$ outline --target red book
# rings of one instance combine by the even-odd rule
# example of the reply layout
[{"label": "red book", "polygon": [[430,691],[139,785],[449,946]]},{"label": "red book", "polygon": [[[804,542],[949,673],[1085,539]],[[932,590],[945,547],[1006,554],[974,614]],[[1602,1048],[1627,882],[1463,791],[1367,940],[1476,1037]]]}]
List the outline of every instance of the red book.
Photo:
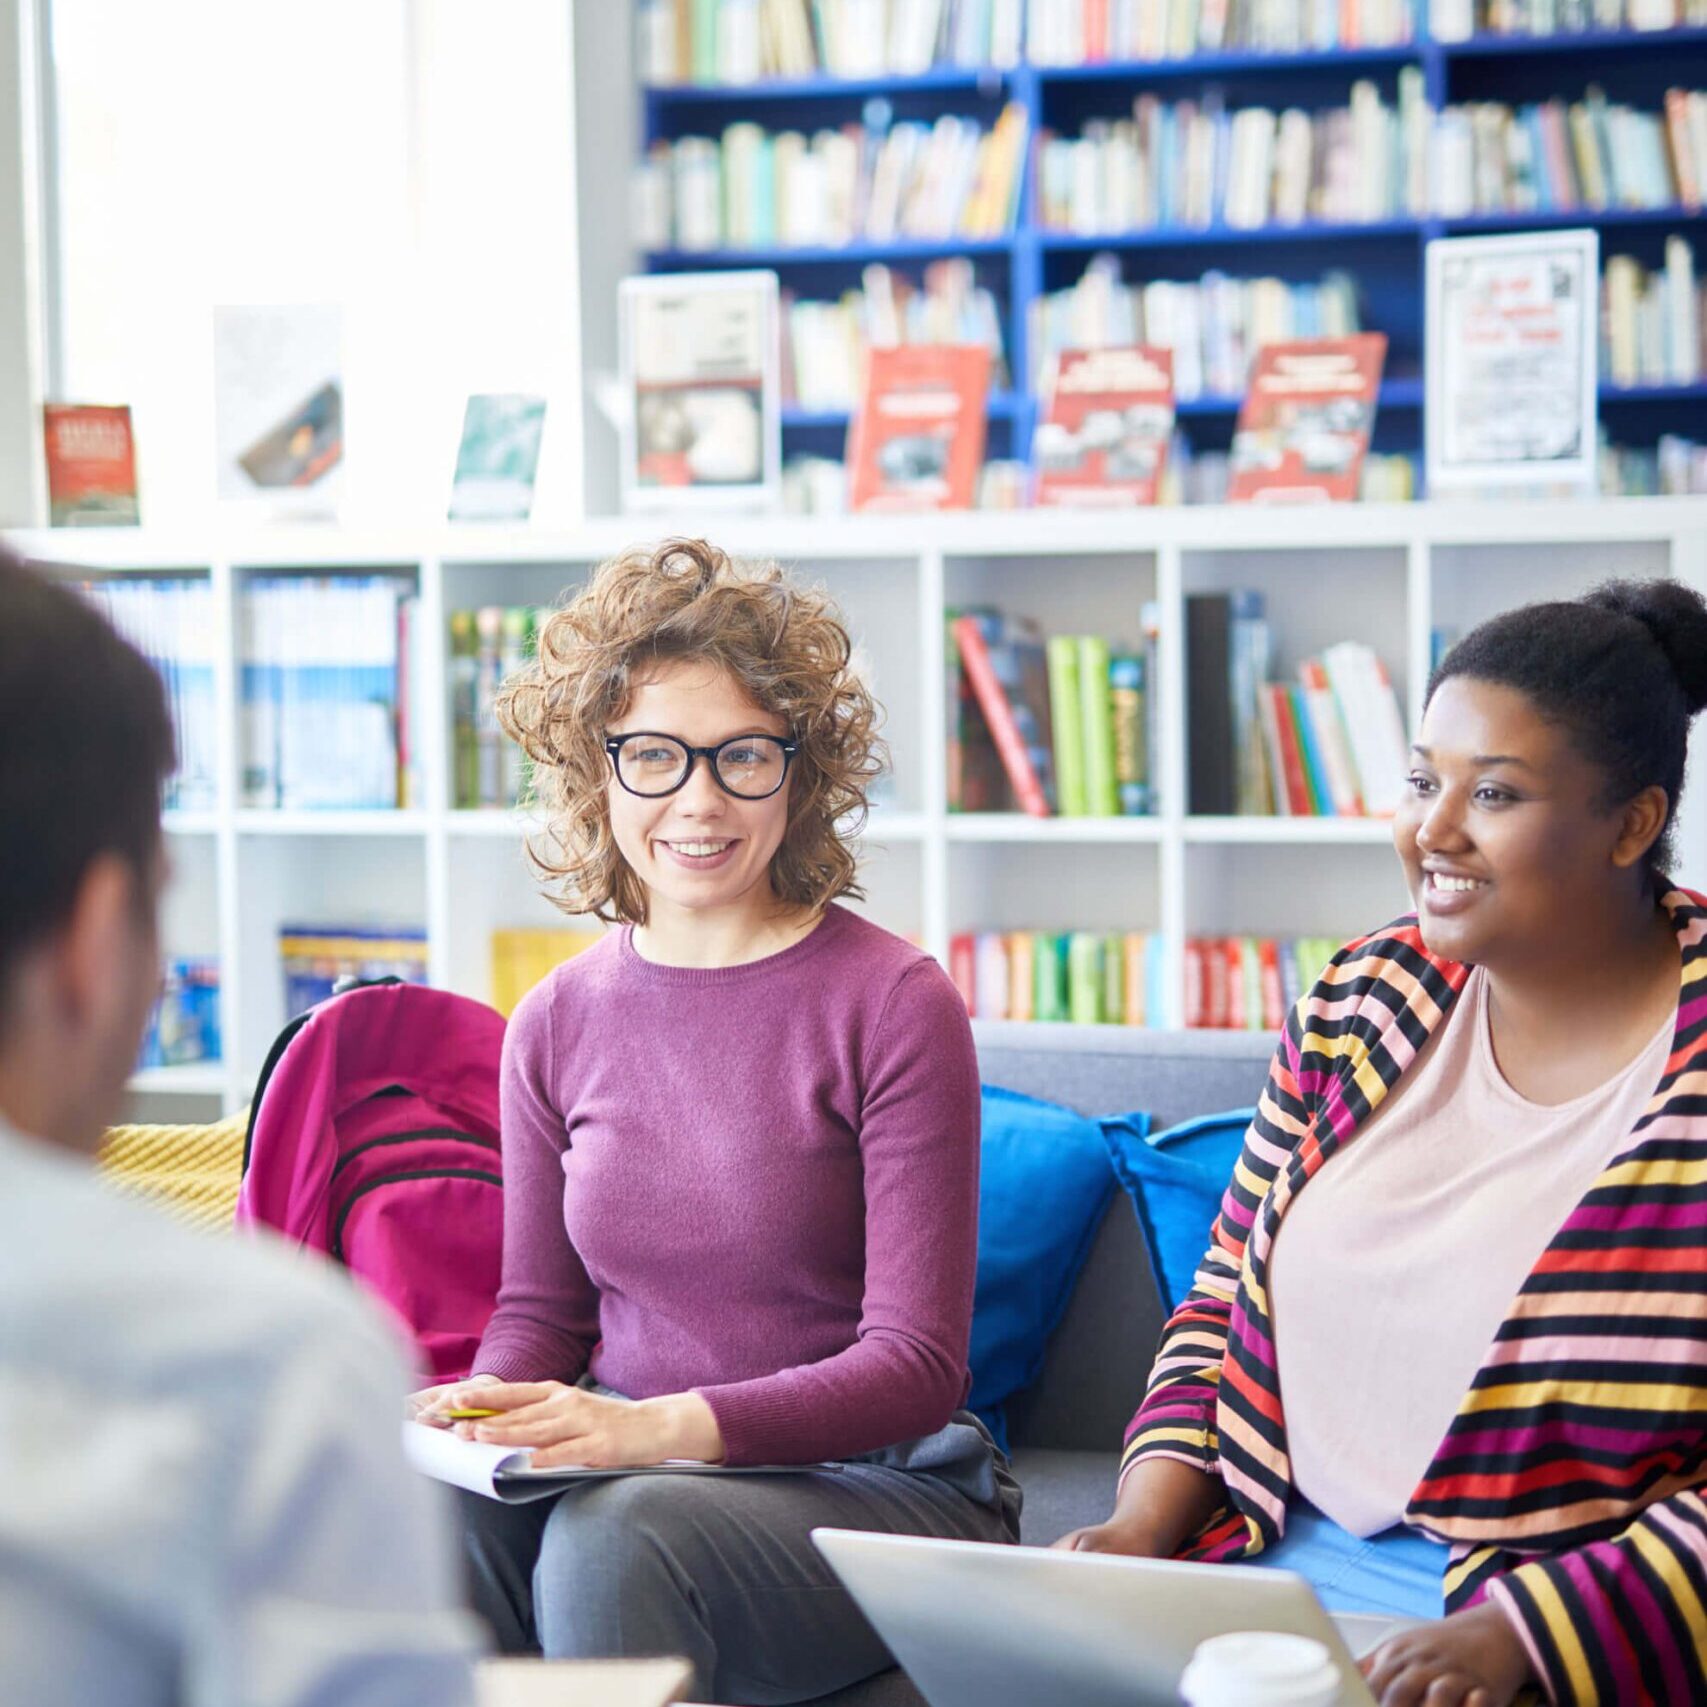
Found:
[{"label": "red book", "polygon": [[45,403],[44,427],[51,524],[55,526],[80,525],[136,525],[139,519],[133,432],[129,406],[85,406]]},{"label": "red book", "polygon": [[1368,447],[1386,348],[1385,334],[1365,333],[1342,338],[1302,340],[1262,346],[1254,363],[1232,445],[1229,501],[1292,502],[1350,501],[1356,499],[1361,469]]},{"label": "red book", "polygon": [[951,978],[964,1001],[969,1015],[976,1013],[975,939],[971,933],[961,933],[950,937],[949,970]]},{"label": "red book", "polygon": [[1191,938],[1186,940],[1183,959],[1184,991],[1183,1018],[1187,1028],[1203,1028],[1207,1022],[1207,992],[1206,945],[1203,939]]},{"label": "red book", "polygon": [[[963,615],[953,624],[962,664],[1021,809],[1032,816],[1051,816],[1050,800],[1044,783],[1049,752],[1049,730],[1034,726],[1044,709],[1027,704],[1015,683],[1013,696],[1004,684],[976,616]],[[1016,655],[1007,662],[1017,662],[1018,647],[1005,647],[1005,651]],[[1028,726],[1021,730],[1022,717]]]},{"label": "red book", "polygon": [[1224,969],[1225,991],[1225,1011],[1224,1024],[1228,1029],[1243,1030],[1248,1026],[1245,1005],[1243,943],[1239,938],[1226,938],[1219,945]]},{"label": "red book", "polygon": [[1213,1029],[1225,1029],[1228,1023],[1229,1003],[1227,958],[1222,940],[1213,938],[1204,940],[1203,948],[1205,995],[1203,1025]]},{"label": "red book", "polygon": [[1288,815],[1313,816],[1306,770],[1293,713],[1292,700],[1286,684],[1265,684],[1263,691],[1270,699],[1281,755],[1285,810]]},{"label": "red book", "polygon": [[890,512],[972,508],[984,455],[991,352],[981,345],[903,345],[872,349],[868,355],[863,396],[849,429],[849,509]]},{"label": "red book", "polygon": [[1108,349],[1062,351],[1055,360],[1043,413],[1032,442],[1037,505],[1108,508],[1155,504],[1174,424],[1172,350],[1153,345]]},{"label": "red book", "polygon": [[1277,941],[1265,938],[1258,941],[1258,950],[1262,999],[1262,1021],[1264,1029],[1277,1030],[1285,1025],[1286,1007]]}]

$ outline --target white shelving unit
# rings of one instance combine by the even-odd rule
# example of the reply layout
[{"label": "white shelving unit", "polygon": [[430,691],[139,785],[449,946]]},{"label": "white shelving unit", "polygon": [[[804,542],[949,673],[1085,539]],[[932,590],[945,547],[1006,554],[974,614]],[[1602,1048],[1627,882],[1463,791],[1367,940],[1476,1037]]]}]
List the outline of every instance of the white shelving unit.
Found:
[{"label": "white shelving unit", "polygon": [[[1350,934],[1406,904],[1384,822],[1192,817],[1182,811],[1186,755],[1181,602],[1191,592],[1252,585],[1265,591],[1279,674],[1334,639],[1361,638],[1380,650],[1413,722],[1421,706],[1434,627],[1461,633],[1495,611],[1536,599],[1574,596],[1610,574],[1672,575],[1707,592],[1707,500],[1605,500],[1557,505],[1418,504],[1302,511],[1202,509],[1091,516],[1040,512],[822,521],[727,518],[706,530],[737,555],[772,556],[830,587],[848,616],[886,710],[894,780],[866,833],[867,912],[945,958],[952,933],[977,928],[1158,929],[1175,949],[1186,934]],[[236,613],[245,578],[256,574],[400,571],[418,580],[429,637],[428,682],[446,681],[445,612],[486,603],[550,602],[610,553],[673,530],[652,518],[595,522],[569,535],[443,527],[373,536],[326,528],[184,539],[128,530],[13,534],[15,548],[76,575],[206,574],[224,637],[214,681],[220,732],[220,808],[167,818],[175,874],[164,923],[167,952],[219,954],[227,1065],[141,1074],[132,1088],[141,1100],[198,1098],[239,1107],[285,1014],[275,938],[281,923],[320,920],[426,925],[432,981],[485,998],[493,928],[566,922],[539,893],[524,856],[525,814],[449,807],[449,704],[425,720],[426,805],[418,812],[284,813],[238,809]],[[1162,814],[1152,819],[1081,820],[952,815],[944,809],[944,609],[979,601],[1033,616],[1050,632],[1098,632],[1136,642],[1142,605],[1153,599],[1162,611],[1158,721]],[[1685,797],[1680,878],[1707,884],[1707,778]],[[1179,967],[1167,981],[1178,1021]]]}]

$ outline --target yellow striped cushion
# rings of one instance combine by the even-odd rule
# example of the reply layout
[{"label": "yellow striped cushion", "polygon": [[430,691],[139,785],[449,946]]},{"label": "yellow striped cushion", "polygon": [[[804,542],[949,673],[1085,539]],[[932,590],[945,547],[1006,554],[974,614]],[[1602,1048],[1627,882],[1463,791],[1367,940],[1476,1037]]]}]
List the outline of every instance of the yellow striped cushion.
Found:
[{"label": "yellow striped cushion", "polygon": [[117,1126],[108,1130],[97,1157],[104,1174],[120,1189],[153,1199],[180,1221],[199,1226],[228,1227],[232,1222],[240,1183],[247,1109],[214,1124]]}]

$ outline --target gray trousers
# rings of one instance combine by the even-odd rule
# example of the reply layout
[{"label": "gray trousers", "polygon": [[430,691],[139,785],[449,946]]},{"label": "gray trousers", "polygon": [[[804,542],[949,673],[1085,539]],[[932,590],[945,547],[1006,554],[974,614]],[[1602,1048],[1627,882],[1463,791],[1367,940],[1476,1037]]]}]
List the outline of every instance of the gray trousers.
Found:
[{"label": "gray trousers", "polygon": [[560,1658],[685,1656],[694,1667],[690,1700],[768,1704],[807,1701],[889,1667],[892,1658],[808,1537],[819,1526],[995,1542],[1018,1539],[1019,1491],[1001,1455],[972,1415],[961,1413],[938,1434],[845,1463],[840,1471],[774,1476],[629,1476],[575,1486],[557,1497],[515,1507],[469,1493],[460,1496],[475,1610],[488,1620],[500,1651]]}]

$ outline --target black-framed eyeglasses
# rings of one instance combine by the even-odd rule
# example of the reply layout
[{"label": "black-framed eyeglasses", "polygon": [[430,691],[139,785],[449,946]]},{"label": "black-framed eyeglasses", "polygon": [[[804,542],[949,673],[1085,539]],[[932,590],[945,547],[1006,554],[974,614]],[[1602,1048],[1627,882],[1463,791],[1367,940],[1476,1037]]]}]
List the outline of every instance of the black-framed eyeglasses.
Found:
[{"label": "black-framed eyeglasses", "polygon": [[604,744],[618,782],[630,793],[652,799],[674,793],[686,784],[696,759],[705,758],[718,785],[730,795],[747,801],[771,797],[782,787],[799,743],[768,735],[740,735],[710,747],[695,747],[662,732],[638,731],[607,738]]}]

